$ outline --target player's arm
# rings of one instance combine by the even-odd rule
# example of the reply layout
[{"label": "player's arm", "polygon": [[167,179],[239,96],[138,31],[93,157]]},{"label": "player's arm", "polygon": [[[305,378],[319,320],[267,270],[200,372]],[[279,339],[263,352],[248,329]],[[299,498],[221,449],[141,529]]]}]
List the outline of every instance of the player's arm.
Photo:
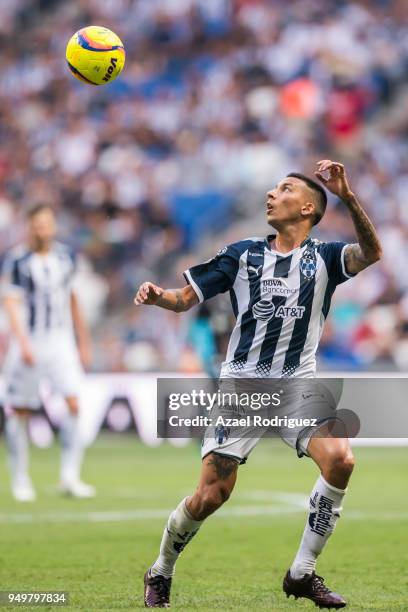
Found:
[{"label": "player's arm", "polygon": [[21,317],[20,308],[21,300],[20,296],[12,293],[6,294],[3,297],[2,301],[10,326],[11,332],[18,342],[23,360],[26,365],[33,365],[35,360],[31,344]]},{"label": "player's arm", "polygon": [[184,288],[165,290],[150,282],[143,283],[139,288],[134,300],[135,305],[155,305],[176,312],[183,312],[188,310],[193,306],[228,290],[232,287],[239,269],[239,263],[242,250],[252,242],[249,240],[227,246],[220,250],[213,258],[192,267],[183,273],[188,284]]},{"label": "player's arm", "polygon": [[142,284],[139,288],[133,301],[137,306],[142,305],[155,305],[165,309],[177,312],[182,312],[186,311],[199,302],[197,295],[193,288],[189,285],[179,289],[171,289],[165,290],[149,281]]},{"label": "player's arm", "polygon": [[[359,202],[357,198],[350,188],[344,168],[342,164],[328,160],[323,160],[318,163],[318,170],[315,174],[328,190],[340,197],[349,210],[358,239],[358,243],[348,245],[345,250],[344,258],[346,269],[349,274],[356,274],[379,260],[382,255],[382,249],[379,238],[373,224]],[[327,171],[329,174],[327,179],[322,173]]]},{"label": "player's arm", "polygon": [[79,353],[82,364],[85,368],[89,368],[91,364],[91,341],[89,331],[77,296],[74,290],[72,289],[70,299],[71,311],[74,328],[77,340]]}]

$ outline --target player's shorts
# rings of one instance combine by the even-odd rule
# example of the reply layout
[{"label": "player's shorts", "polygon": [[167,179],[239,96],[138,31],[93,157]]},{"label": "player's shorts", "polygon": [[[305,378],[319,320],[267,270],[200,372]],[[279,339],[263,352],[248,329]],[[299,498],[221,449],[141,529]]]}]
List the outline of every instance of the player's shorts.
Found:
[{"label": "player's shorts", "polygon": [[[325,385],[321,380],[313,379],[296,379],[296,381],[286,381],[282,384],[275,380],[270,390],[276,392],[283,391],[281,404],[277,408],[273,407],[261,411],[261,418],[273,419],[280,424],[273,426],[252,425],[253,418],[249,425],[229,426],[228,419],[247,417],[249,410],[243,411],[231,406],[221,408],[216,406],[211,413],[212,423],[207,429],[204,436],[202,446],[202,458],[213,452],[233,458],[240,464],[244,463],[261,438],[277,436],[296,451],[299,457],[308,456],[307,448],[311,437],[316,434],[323,425],[331,421],[336,421],[336,408],[339,399],[330,387]],[[231,385],[224,379],[220,385],[220,389],[226,388],[231,392]],[[222,415],[222,425],[217,425],[217,419]],[[254,390],[259,387],[255,381],[251,383]]]},{"label": "player's shorts", "polygon": [[74,338],[70,335],[61,333],[55,334],[51,333],[29,338],[33,350],[35,362],[34,366],[28,366],[23,362],[18,344],[12,341],[6,358],[3,372],[5,393],[4,400],[5,405],[12,408],[27,408],[33,410],[37,410],[41,407],[40,384],[43,380],[47,380],[54,391],[65,397],[76,397],[79,393],[83,372]]}]

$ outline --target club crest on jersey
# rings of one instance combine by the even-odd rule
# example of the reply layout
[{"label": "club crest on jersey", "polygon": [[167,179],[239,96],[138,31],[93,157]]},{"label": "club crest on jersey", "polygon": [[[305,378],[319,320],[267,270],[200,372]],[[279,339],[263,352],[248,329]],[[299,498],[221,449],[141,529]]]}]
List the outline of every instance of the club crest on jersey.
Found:
[{"label": "club crest on jersey", "polygon": [[317,264],[316,259],[314,252],[310,251],[306,251],[303,255],[300,261],[300,269],[301,273],[307,280],[311,280],[315,276],[317,268]]}]

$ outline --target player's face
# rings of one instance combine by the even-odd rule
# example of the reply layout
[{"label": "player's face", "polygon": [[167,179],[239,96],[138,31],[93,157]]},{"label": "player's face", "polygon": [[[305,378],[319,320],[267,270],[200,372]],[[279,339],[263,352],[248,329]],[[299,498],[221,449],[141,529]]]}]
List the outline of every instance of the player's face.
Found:
[{"label": "player's face", "polygon": [[56,233],[56,222],[54,214],[50,209],[43,209],[30,219],[28,228],[30,241],[35,248],[43,248],[49,245],[55,237]]},{"label": "player's face", "polygon": [[294,177],[288,177],[281,181],[275,188],[268,191],[266,204],[268,224],[273,226],[278,229],[288,224],[298,223],[304,219],[304,215],[311,211],[314,206],[312,202],[306,185],[301,180]]}]

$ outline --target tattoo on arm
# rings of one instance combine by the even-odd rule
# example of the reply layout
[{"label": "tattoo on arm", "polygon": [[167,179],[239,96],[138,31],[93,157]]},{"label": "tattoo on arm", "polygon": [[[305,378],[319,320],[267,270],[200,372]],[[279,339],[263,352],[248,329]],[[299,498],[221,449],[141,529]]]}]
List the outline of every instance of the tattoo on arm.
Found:
[{"label": "tattoo on arm", "polygon": [[181,289],[170,289],[164,291],[156,303],[157,306],[179,313],[189,310],[194,305],[198,303],[198,298],[195,292],[190,285],[188,285]]},{"label": "tattoo on arm", "polygon": [[237,470],[238,466],[237,461],[228,457],[224,457],[216,453],[212,453],[207,465],[213,465],[217,475],[220,480],[226,480]]},{"label": "tattoo on arm", "polygon": [[352,274],[362,270],[366,268],[369,264],[367,263],[361,248],[358,243],[354,243],[347,246],[345,253],[345,258],[346,270]]},{"label": "tattoo on arm", "polygon": [[363,209],[355,196],[353,196],[345,202],[349,210],[358,239],[358,243],[349,245],[346,250],[345,256],[346,270],[351,273],[356,273],[360,271],[379,260],[381,253],[381,245],[375,228],[368,216]]},{"label": "tattoo on arm", "polygon": [[181,312],[186,310],[186,305],[185,301],[183,297],[182,290],[177,289],[173,290],[171,289],[163,292],[156,304],[160,307],[176,312]]},{"label": "tattoo on arm", "polygon": [[180,312],[184,310],[186,305],[181,290],[175,290],[175,294],[176,302],[174,308],[175,312]]}]

